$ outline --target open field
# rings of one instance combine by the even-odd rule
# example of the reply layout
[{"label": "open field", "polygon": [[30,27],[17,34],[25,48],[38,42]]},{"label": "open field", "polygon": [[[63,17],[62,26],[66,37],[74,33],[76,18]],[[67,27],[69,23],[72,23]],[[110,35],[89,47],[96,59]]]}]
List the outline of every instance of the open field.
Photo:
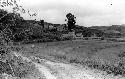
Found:
[{"label": "open field", "polygon": [[[2,62],[0,62],[2,64],[6,64],[7,66],[4,65],[6,67],[1,67],[2,65],[0,65],[0,67],[3,71],[4,72],[0,72],[1,73],[5,72],[4,73],[10,74],[17,77],[21,77],[19,79],[65,79],[124,79],[125,75],[125,43],[123,42],[108,42],[104,40],[103,41],[95,40],[72,40],[74,41],[70,41],[50,42],[43,43],[27,44],[23,45],[17,46],[19,45],[12,47],[14,48],[12,52],[12,53],[3,58],[8,58],[8,56],[10,56],[10,59],[7,60],[10,60],[6,63]],[[15,78],[6,78],[9,79],[17,79]],[[4,74],[4,75],[5,76],[7,74]],[[9,68],[9,72],[8,70]]]},{"label": "open field", "polygon": [[32,44],[28,44],[20,46],[21,49],[23,49],[23,52],[27,52],[26,54],[27,56],[32,55],[37,57],[44,58],[48,60],[59,62],[69,63],[71,64],[75,63],[81,65],[86,65],[91,68],[93,69],[93,68],[105,71],[110,74],[110,73],[114,73],[116,75],[122,74],[123,76],[125,73],[124,67],[125,65],[125,57],[124,59],[125,53],[125,43],[123,42],[115,42],[97,41],[92,40],[90,41],[85,41],[87,40],[82,41],[76,40],[78,41],[68,41],[54,42],[42,43]]}]

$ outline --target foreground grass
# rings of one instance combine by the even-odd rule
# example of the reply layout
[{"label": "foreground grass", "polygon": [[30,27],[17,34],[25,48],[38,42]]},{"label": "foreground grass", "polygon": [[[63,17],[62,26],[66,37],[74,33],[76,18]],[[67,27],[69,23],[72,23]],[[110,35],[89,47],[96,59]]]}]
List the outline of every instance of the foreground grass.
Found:
[{"label": "foreground grass", "polygon": [[[21,53],[28,57],[33,55],[34,56],[41,58],[44,58],[48,60],[56,62],[58,61],[66,63],[73,63],[85,66],[87,66],[92,69],[98,69],[104,71],[105,71],[109,74],[120,75],[125,76],[125,55],[125,44],[112,42],[98,41],[64,41],[60,42],[53,42],[37,44],[28,44],[20,46],[15,46],[12,51],[23,52]],[[24,77],[32,72],[33,68],[35,69],[34,66],[27,62],[22,61],[22,59],[14,56],[11,54],[4,58],[8,58],[8,56],[10,56],[11,59],[6,59],[9,61],[7,62],[0,62],[2,64],[7,67],[0,66],[1,70],[4,70],[0,72],[0,74],[5,73],[9,74],[14,75],[17,77]],[[12,68],[10,66],[11,64]],[[13,71],[12,69],[13,67]]]},{"label": "foreground grass", "polygon": [[125,74],[125,60],[124,56],[125,56],[124,50],[125,52],[124,46],[125,48],[125,44],[113,42],[95,41],[63,41],[61,42],[46,43],[38,44],[34,44],[34,47],[32,47],[32,44],[24,45],[23,46],[23,51],[27,52],[27,56],[30,55],[39,56],[37,57],[45,58],[52,61],[59,61],[67,63],[74,63],[82,65],[85,65],[91,68],[92,69],[98,69],[104,71],[105,71],[109,74],[120,75],[124,76]]},{"label": "foreground grass", "polygon": [[0,49],[0,79],[26,79],[24,78],[29,79],[26,77],[31,77],[31,76],[35,78],[33,79],[38,79],[34,77],[38,77],[37,76],[39,72],[38,71],[32,63],[25,61],[20,57],[15,55],[13,52],[13,50],[17,50],[18,53],[20,49],[18,48],[13,48],[15,47],[5,49],[5,47],[1,46]]}]

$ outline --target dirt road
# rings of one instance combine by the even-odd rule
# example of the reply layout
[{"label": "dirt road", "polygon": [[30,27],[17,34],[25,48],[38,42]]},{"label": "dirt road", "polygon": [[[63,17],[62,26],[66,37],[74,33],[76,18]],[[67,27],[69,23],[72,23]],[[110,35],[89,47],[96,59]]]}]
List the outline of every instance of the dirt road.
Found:
[{"label": "dirt road", "polygon": [[37,58],[39,57],[30,56],[32,57],[25,57],[16,53],[15,52],[16,56],[20,56],[23,60],[33,63],[35,66],[39,71],[42,75],[45,75],[43,76],[45,77],[41,76],[37,79],[125,79],[125,78],[123,78],[120,76],[107,75],[105,72],[100,71],[96,70],[92,70],[86,67],[78,66],[71,64],[73,65],[69,64],[61,63],[57,62],[53,62],[48,60]]}]

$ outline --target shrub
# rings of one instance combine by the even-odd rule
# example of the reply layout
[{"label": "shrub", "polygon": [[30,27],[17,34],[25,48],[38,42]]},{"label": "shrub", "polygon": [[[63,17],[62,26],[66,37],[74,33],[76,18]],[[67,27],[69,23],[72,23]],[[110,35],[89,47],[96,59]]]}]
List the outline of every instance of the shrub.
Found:
[{"label": "shrub", "polygon": [[76,58],[74,59],[70,59],[69,63],[70,62],[71,63],[76,63],[77,64],[82,63]]},{"label": "shrub", "polygon": [[118,57],[125,57],[125,52],[123,51],[122,53],[121,51],[119,55],[118,53]]}]

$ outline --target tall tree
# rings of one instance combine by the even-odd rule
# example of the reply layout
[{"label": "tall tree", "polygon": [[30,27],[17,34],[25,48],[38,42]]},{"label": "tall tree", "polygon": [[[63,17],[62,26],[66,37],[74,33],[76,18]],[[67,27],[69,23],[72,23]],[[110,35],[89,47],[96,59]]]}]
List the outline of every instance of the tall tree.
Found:
[{"label": "tall tree", "polygon": [[76,18],[73,14],[69,13],[66,15],[67,19],[68,30],[71,31],[73,31],[71,30],[75,28]]}]

